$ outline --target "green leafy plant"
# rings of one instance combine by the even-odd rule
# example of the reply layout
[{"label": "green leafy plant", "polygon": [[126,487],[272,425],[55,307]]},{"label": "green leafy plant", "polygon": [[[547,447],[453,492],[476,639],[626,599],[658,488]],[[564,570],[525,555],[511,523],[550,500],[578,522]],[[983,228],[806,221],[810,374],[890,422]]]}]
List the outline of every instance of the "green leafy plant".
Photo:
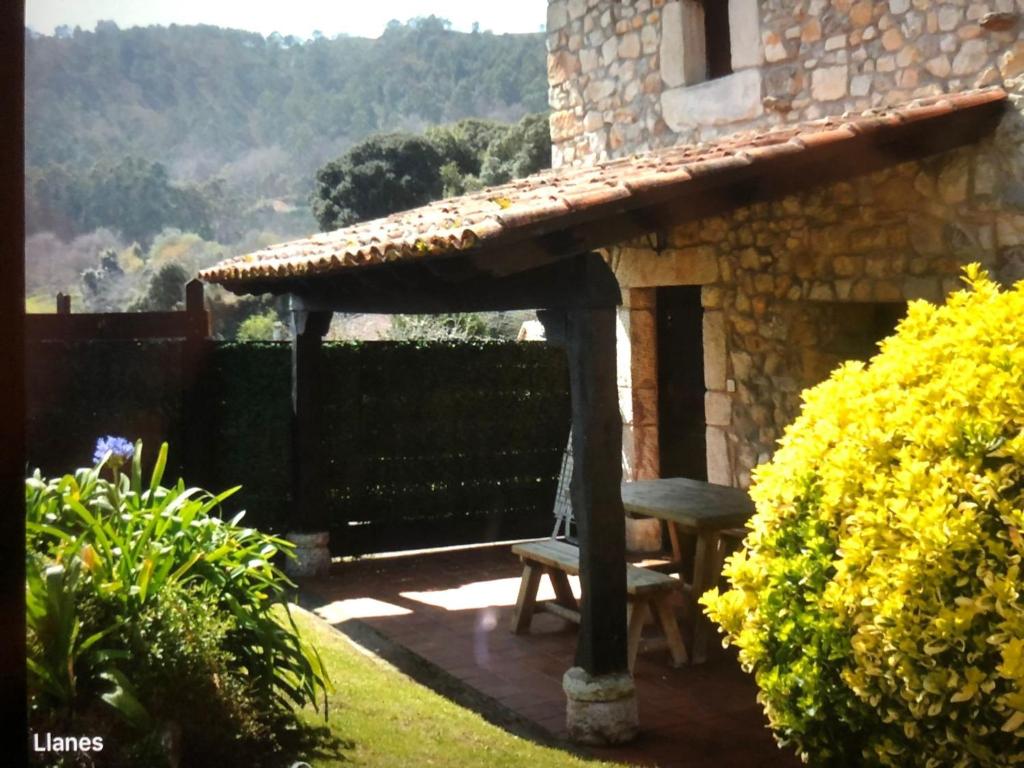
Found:
[{"label": "green leafy plant", "polygon": [[1017,765],[1024,761],[1024,591],[1021,586],[1024,510],[1024,282],[1003,293],[978,267],[969,267],[966,290],[951,295],[944,307],[914,301],[906,318],[868,365],[847,362],[827,381],[804,393],[803,413],[787,430],[772,461],[758,469],[751,493],[758,508],[744,546],[724,568],[733,588],[720,595],[716,589],[701,598],[757,681],[769,720],[780,742],[792,744],[805,759],[822,766],[875,765],[939,768]]},{"label": "green leafy plant", "polygon": [[[234,725],[257,724],[291,712],[292,706],[316,702],[329,684],[317,652],[300,636],[286,605],[287,588],[293,586],[273,562],[279,553],[288,553],[289,543],[239,525],[241,513],[227,521],[218,516],[221,506],[237,489],[215,495],[178,483],[171,487],[161,485],[168,448],[163,444],[149,478],[143,480],[141,442],[128,451],[124,442],[109,437],[96,465],[56,479],[45,479],[37,472],[26,480],[28,574],[27,583],[30,708],[40,719],[94,717],[106,707],[131,727],[151,726],[153,719],[184,721],[182,730],[200,736],[207,728],[199,713],[209,714],[212,700],[227,719],[244,714]],[[130,472],[120,469],[130,457]],[[185,700],[196,707],[176,705]]]}]

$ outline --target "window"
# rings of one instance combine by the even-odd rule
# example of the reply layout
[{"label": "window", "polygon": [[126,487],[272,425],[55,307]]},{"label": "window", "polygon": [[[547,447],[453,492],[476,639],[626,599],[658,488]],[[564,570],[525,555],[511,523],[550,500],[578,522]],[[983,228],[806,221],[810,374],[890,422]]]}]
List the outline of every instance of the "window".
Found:
[{"label": "window", "polygon": [[663,81],[670,87],[687,86],[729,76],[738,71],[760,66],[762,62],[758,0],[672,0],[663,6],[662,22],[661,67]]},{"label": "window", "polygon": [[705,51],[706,63],[706,79],[713,79],[731,74],[733,70],[732,64],[730,22],[729,15],[729,0],[702,0],[704,23]]}]

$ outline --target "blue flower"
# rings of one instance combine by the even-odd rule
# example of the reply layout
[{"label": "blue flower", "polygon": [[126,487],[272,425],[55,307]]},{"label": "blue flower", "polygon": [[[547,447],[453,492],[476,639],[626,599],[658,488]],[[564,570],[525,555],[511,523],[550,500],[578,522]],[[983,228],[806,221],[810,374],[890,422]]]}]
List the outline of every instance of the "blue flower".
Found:
[{"label": "blue flower", "polygon": [[109,452],[111,454],[106,465],[116,470],[131,459],[134,454],[134,445],[124,437],[106,436],[97,440],[93,458],[94,464],[99,464]]}]

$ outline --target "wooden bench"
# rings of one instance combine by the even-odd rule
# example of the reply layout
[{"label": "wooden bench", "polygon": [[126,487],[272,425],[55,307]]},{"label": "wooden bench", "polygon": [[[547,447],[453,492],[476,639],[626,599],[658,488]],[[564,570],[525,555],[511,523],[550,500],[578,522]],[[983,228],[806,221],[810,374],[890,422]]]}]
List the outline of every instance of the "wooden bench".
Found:
[{"label": "wooden bench", "polygon": [[[568,579],[568,575],[579,575],[579,551],[576,546],[554,539],[514,545],[511,551],[521,558],[524,568],[519,593],[512,619],[511,630],[518,635],[528,631],[535,611],[549,612],[578,624],[580,620],[579,608]],[[663,573],[627,564],[627,645],[629,670],[633,670],[641,642],[643,629],[649,615],[656,617],[664,633],[664,641],[644,643],[647,649],[668,647],[675,667],[687,662],[687,654],[671,604],[672,593],[680,587],[679,581]],[[556,594],[553,601],[536,601],[540,578],[545,572],[548,576]]]}]

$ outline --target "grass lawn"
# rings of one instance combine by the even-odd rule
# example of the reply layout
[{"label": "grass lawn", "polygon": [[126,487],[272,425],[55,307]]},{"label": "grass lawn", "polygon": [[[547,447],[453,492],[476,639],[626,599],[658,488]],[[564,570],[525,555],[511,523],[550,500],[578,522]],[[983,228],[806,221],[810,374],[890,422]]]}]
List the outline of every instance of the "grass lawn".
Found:
[{"label": "grass lawn", "polygon": [[[329,753],[302,758],[315,768],[370,766],[409,768],[426,765],[445,766],[528,766],[532,768],[551,766],[611,766],[616,764],[584,760],[568,753],[544,747],[511,734],[489,723],[473,711],[465,709],[410,679],[397,670],[362,653],[346,638],[312,615],[296,608],[295,618],[303,633],[319,649],[335,689],[329,698],[329,718],[327,725],[337,743],[321,752]],[[300,712],[300,718],[312,727],[324,726],[323,715],[309,708]]]}]

